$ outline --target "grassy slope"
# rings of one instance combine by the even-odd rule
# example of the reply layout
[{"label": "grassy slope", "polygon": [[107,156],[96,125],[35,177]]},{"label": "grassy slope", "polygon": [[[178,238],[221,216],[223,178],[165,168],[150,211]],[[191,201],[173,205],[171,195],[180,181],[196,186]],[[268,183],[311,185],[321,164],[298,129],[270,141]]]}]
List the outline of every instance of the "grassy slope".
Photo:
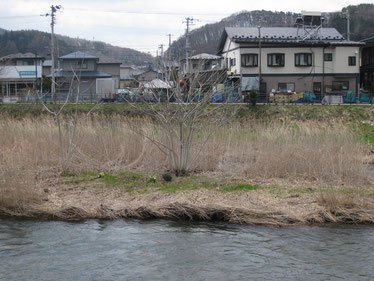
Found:
[{"label": "grassy slope", "polygon": [[[254,107],[244,105],[240,106],[236,105],[227,105],[234,107],[240,107],[236,117],[242,118],[253,117],[260,120],[266,120],[288,116],[290,118],[300,120],[324,120],[341,118],[345,121],[364,120],[369,120],[374,121],[374,106],[369,105],[365,106],[355,105],[326,106],[312,105],[293,105],[289,106],[279,105],[258,105]],[[37,116],[45,114],[48,114],[42,104],[0,104],[0,114],[5,114],[14,117],[23,117],[27,115]],[[131,114],[137,115],[138,114],[134,108],[125,103],[115,103],[111,104],[101,104],[97,106],[93,112],[99,114],[110,116],[111,115],[122,114],[126,115]],[[87,113],[95,106],[91,104],[78,104],[78,111],[81,113]],[[75,105],[69,103],[65,108],[63,112],[70,115],[75,109]],[[48,107],[52,108],[59,108],[60,105],[49,104]]]}]

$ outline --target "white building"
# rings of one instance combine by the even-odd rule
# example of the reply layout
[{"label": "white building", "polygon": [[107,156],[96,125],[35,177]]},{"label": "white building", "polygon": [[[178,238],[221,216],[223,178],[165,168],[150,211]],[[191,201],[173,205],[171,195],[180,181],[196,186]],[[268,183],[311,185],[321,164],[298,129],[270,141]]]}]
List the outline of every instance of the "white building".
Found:
[{"label": "white building", "polygon": [[324,28],[320,25],[310,23],[309,27],[265,27],[259,28],[255,27],[243,28],[225,28],[221,39],[219,53],[223,58],[230,76],[240,78],[242,91],[248,91],[253,88],[258,89],[260,76],[261,82],[260,92],[268,93],[273,89],[283,91],[287,90],[300,92],[309,91],[322,95],[351,91],[357,95],[359,85],[360,65],[360,47],[364,43],[348,41],[334,28]]},{"label": "white building", "polygon": [[21,54],[20,53],[6,56],[0,58],[0,97],[5,98],[9,98],[14,97],[18,98],[23,97],[40,90],[42,73],[42,63],[44,58],[31,53]]},{"label": "white building", "polygon": [[188,64],[186,59],[181,60],[181,71],[184,73],[188,72],[189,73],[196,72],[213,70],[216,69],[221,68],[221,59],[223,59],[219,56],[214,55],[205,53],[201,53],[190,57],[188,59]]}]

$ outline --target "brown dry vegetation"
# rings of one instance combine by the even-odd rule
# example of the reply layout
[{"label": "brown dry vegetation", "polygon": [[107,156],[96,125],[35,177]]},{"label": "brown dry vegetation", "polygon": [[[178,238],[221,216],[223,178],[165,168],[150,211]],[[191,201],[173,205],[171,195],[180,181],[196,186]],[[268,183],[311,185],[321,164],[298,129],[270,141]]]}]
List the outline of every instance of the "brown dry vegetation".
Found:
[{"label": "brown dry vegetation", "polygon": [[[367,171],[366,162],[370,154],[369,148],[357,141],[351,130],[340,122],[292,122],[286,119],[261,124],[251,119],[245,122],[234,121],[214,131],[207,142],[204,141],[209,130],[198,132],[193,147],[193,154],[196,158],[192,166],[194,173],[217,179],[231,180],[235,183],[242,182],[260,184],[265,186],[304,187],[316,187],[320,191],[314,194],[276,195],[266,190],[225,194],[215,190],[195,190],[170,194],[155,192],[143,195],[132,195],[116,189],[100,189],[78,186],[66,186],[62,180],[59,157],[58,132],[53,118],[41,117],[36,119],[27,118],[20,120],[2,118],[0,122],[0,142],[2,146],[0,154],[0,213],[11,215],[41,216],[62,218],[91,217],[174,217],[196,219],[219,219],[232,222],[277,224],[335,222],[374,222],[374,202],[372,197],[367,197],[367,191],[372,185],[372,177]],[[168,171],[168,159],[152,142],[135,133],[129,127],[142,126],[161,141],[165,138],[157,126],[145,119],[126,119],[118,116],[109,118],[80,116],[73,157],[68,172],[78,175],[86,171],[116,173],[127,170],[142,171]],[[67,116],[64,122],[64,148],[67,149],[69,140],[68,129],[70,120]],[[343,187],[354,191],[347,194],[341,192]]]}]

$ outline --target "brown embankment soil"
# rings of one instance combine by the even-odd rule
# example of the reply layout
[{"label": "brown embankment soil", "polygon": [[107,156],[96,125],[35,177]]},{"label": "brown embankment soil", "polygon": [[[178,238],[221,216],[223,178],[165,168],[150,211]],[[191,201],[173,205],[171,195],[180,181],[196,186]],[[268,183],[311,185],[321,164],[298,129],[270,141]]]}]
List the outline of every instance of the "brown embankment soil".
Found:
[{"label": "brown embankment soil", "polygon": [[183,220],[216,221],[224,221],[230,223],[285,226],[296,225],[320,225],[329,223],[374,224],[374,198],[365,198],[364,196],[332,193],[320,193],[285,195],[276,195],[263,190],[231,192],[227,193],[202,189],[169,193],[163,192],[158,192],[140,195],[133,195],[119,190],[95,189],[75,186],[57,186],[51,188],[41,202],[20,207],[0,208],[0,215],[5,216],[40,219],[61,219],[65,220],[84,219],[108,219],[125,218],[148,219],[159,218]]}]

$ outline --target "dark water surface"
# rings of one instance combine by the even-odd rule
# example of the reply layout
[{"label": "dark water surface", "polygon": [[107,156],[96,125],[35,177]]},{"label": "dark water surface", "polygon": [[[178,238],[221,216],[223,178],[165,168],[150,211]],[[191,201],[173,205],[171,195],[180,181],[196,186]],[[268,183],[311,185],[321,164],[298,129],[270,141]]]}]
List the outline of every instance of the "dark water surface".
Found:
[{"label": "dark water surface", "polygon": [[241,226],[222,224],[198,223],[163,221],[127,221],[121,220],[109,221],[91,220],[77,223],[56,221],[21,221],[0,219],[0,280],[7,280],[235,280],[374,280],[374,227],[350,226],[320,228],[316,227],[298,227],[286,228]]}]

